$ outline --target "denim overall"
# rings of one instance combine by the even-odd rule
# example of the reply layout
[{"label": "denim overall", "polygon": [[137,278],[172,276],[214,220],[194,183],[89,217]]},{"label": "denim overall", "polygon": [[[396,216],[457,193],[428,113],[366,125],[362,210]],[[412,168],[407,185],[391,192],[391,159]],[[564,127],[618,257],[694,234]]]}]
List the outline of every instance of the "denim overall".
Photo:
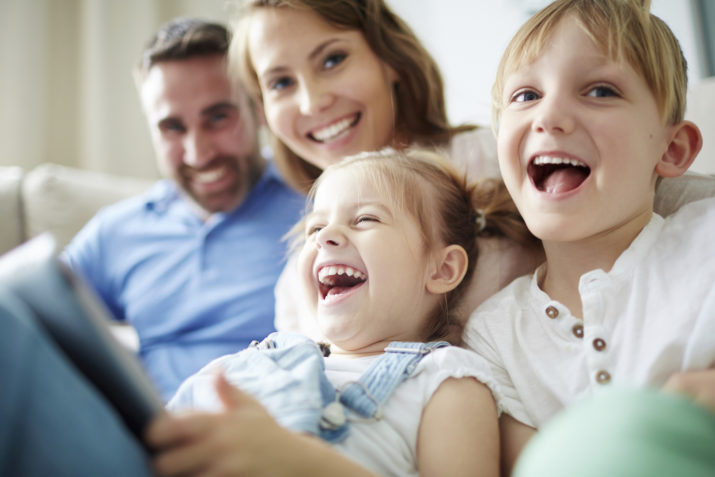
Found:
[{"label": "denim overall", "polygon": [[281,425],[296,431],[314,434],[331,443],[340,442],[348,436],[350,419],[381,419],[383,405],[402,381],[411,376],[422,358],[436,348],[448,346],[447,342],[422,343],[418,342],[391,342],[383,354],[377,357],[360,378],[337,389],[329,382],[325,373],[324,354],[319,345],[305,336],[277,331],[259,343],[255,342],[248,348],[234,355],[225,363],[224,372],[228,380],[258,399]]}]

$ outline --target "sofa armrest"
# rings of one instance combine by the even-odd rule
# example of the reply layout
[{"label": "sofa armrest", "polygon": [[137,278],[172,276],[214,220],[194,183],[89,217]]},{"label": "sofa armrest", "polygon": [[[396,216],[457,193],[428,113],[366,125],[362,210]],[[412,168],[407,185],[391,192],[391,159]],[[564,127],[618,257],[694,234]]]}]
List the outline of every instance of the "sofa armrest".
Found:
[{"label": "sofa armrest", "polygon": [[90,171],[55,164],[47,163],[38,166],[26,174],[22,187],[22,192],[25,214],[25,226],[28,239],[47,231],[55,236],[59,247],[64,247],[94,214],[102,207],[147,190],[154,181],[142,179],[118,176],[113,174]]},{"label": "sofa armrest", "polygon": [[0,229],[0,253],[3,253],[20,244],[25,239],[23,213],[23,206],[21,198],[21,189],[24,173],[22,167],[8,166],[4,166],[0,168],[0,222],[2,226]]}]

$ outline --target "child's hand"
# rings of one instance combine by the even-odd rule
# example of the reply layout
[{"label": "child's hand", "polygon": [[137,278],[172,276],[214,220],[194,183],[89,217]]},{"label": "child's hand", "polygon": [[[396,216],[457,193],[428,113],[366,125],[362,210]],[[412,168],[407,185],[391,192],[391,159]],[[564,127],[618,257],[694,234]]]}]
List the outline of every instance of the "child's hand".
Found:
[{"label": "child's hand", "polygon": [[715,413],[715,369],[706,369],[708,370],[692,371],[676,373],[669,378],[663,388],[665,391],[681,393],[689,397],[695,402]]},{"label": "child's hand", "polygon": [[[147,442],[157,450],[154,459],[154,466],[157,474],[163,476],[188,475],[279,475],[270,464],[280,464],[280,454],[285,453],[278,442],[294,436],[280,426],[255,399],[232,386],[221,373],[216,381],[216,390],[226,410],[219,413],[194,413],[179,415],[164,414],[151,424],[146,435]],[[284,465],[283,472],[290,472]]]}]

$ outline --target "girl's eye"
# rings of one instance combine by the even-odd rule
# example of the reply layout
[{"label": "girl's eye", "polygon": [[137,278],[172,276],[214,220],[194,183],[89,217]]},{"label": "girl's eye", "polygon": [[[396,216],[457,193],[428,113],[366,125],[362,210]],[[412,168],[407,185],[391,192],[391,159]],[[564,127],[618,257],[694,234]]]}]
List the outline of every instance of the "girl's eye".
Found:
[{"label": "girl's eye", "polygon": [[330,69],[334,68],[344,61],[347,57],[347,54],[343,53],[335,53],[328,55],[325,59],[322,66],[326,69]]},{"label": "girl's eye", "polygon": [[616,97],[620,95],[611,87],[603,85],[599,85],[592,88],[588,91],[587,96],[594,97]]},{"label": "girl's eye", "polygon": [[541,97],[537,93],[531,90],[523,90],[518,92],[512,96],[512,102],[525,102],[537,100]]},{"label": "girl's eye", "polygon": [[311,225],[306,228],[306,236],[310,236],[313,235],[321,230],[322,230],[323,226],[319,225]]},{"label": "girl's eye", "polygon": [[280,77],[269,82],[268,86],[270,90],[280,91],[289,87],[293,84],[293,80],[288,77]]},{"label": "girl's eye", "polygon": [[355,221],[356,224],[364,223],[369,222],[379,222],[379,220],[377,217],[368,215],[361,215],[363,216],[358,216]]}]

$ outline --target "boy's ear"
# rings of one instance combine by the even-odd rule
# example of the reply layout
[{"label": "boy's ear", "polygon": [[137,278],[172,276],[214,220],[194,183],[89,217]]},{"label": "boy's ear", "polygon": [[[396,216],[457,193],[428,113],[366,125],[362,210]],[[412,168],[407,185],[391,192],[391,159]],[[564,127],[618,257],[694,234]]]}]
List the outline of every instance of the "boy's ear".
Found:
[{"label": "boy's ear", "polygon": [[467,270],[468,264],[468,257],[466,251],[459,245],[452,244],[443,248],[436,257],[435,268],[429,277],[426,286],[428,291],[434,294],[444,294],[456,288],[461,282]]},{"label": "boy's ear", "polygon": [[682,175],[690,166],[702,147],[702,136],[698,127],[693,123],[689,121],[682,121],[673,127],[674,128],[670,142],[666,151],[656,166],[655,172],[662,177],[676,177]]}]

